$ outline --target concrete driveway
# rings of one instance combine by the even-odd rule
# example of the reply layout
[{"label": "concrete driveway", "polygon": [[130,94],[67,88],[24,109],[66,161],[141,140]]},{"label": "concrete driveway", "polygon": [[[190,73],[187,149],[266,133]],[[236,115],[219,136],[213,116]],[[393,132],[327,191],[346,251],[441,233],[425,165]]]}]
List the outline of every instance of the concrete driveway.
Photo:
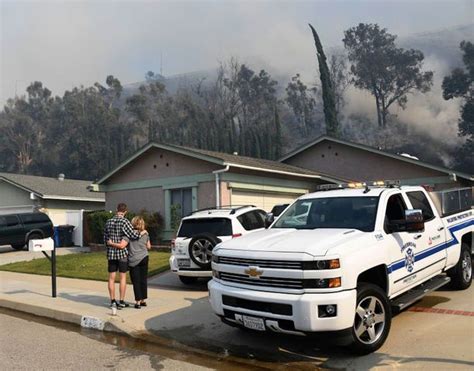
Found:
[{"label": "concrete driveway", "polygon": [[[23,261],[28,261],[40,258],[44,258],[43,253],[39,252],[30,252],[25,249],[20,251],[14,250],[11,246],[0,246],[0,265]],[[62,255],[85,252],[89,252],[91,250],[87,247],[62,247],[56,249],[57,256]]]},{"label": "concrete driveway", "polygon": [[452,291],[448,288],[441,289],[430,294],[407,310],[394,317],[389,338],[379,351],[363,357],[356,357],[347,349],[329,345],[326,339],[314,339],[292,336],[283,336],[271,333],[250,332],[230,327],[224,324],[212,313],[203,283],[194,287],[194,290],[202,290],[203,297],[190,296],[189,286],[183,289],[181,284],[168,273],[156,279],[155,284],[160,281],[177,290],[182,290],[185,299],[189,302],[188,306],[146,320],[145,327],[149,332],[202,350],[212,351],[223,356],[231,356],[253,360],[256,365],[272,365],[277,369],[287,366],[306,369],[313,367],[350,369],[354,370],[374,368],[435,369],[474,369],[474,285],[467,291]]}]

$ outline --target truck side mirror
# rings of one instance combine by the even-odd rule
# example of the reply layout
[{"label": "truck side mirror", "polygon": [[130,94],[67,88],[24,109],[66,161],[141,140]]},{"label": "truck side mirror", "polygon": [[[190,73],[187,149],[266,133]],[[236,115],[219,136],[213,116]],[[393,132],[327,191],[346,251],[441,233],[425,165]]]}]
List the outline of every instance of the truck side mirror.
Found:
[{"label": "truck side mirror", "polygon": [[424,220],[422,210],[418,209],[407,209],[409,210],[405,210],[405,219],[406,231],[409,232],[420,232],[424,231]]},{"label": "truck side mirror", "polygon": [[267,213],[265,220],[265,227],[266,229],[269,228],[270,225],[274,222],[275,218],[273,214],[271,213]]}]

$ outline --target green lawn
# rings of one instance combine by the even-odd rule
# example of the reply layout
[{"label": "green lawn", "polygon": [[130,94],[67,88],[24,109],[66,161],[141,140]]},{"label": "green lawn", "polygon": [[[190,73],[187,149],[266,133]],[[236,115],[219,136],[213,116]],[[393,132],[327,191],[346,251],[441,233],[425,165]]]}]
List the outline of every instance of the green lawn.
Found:
[{"label": "green lawn", "polygon": [[[63,277],[85,279],[104,281],[108,281],[107,265],[107,261],[105,252],[93,252],[91,253],[82,253],[57,256],[57,275]],[[45,258],[24,262],[20,262],[8,264],[0,266],[0,270],[5,271],[44,275],[51,275],[51,267],[50,262]],[[149,256],[149,266],[148,277],[169,269],[169,265],[168,261],[170,254],[165,252],[150,251]],[[128,274],[126,279],[130,282]],[[117,273],[117,281],[119,275]]]}]

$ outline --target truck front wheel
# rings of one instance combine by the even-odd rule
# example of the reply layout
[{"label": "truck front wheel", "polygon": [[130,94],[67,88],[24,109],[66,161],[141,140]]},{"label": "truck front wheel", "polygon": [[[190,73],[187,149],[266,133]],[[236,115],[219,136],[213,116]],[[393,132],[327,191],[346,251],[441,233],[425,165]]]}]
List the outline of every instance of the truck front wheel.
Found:
[{"label": "truck front wheel", "polygon": [[460,257],[458,263],[454,267],[447,271],[448,276],[451,278],[452,287],[458,290],[464,290],[470,287],[472,280],[472,263],[470,249],[467,243],[462,243]]},{"label": "truck front wheel", "polygon": [[375,285],[367,283],[359,283],[357,290],[356,310],[352,334],[353,341],[352,346],[353,350],[359,354],[367,354],[375,351],[381,347],[385,341],[390,330],[392,316],[390,303],[384,291],[379,287]]}]

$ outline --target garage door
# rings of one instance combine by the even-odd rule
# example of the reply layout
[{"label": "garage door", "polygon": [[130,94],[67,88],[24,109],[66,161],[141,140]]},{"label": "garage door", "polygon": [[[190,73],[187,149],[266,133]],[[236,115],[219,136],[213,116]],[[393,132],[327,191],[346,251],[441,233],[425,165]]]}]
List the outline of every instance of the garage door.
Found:
[{"label": "garage door", "polygon": [[300,196],[297,194],[290,194],[272,193],[253,191],[248,191],[238,190],[232,189],[231,200],[231,205],[254,205],[267,211],[270,212],[273,206],[279,204],[291,203]]}]

